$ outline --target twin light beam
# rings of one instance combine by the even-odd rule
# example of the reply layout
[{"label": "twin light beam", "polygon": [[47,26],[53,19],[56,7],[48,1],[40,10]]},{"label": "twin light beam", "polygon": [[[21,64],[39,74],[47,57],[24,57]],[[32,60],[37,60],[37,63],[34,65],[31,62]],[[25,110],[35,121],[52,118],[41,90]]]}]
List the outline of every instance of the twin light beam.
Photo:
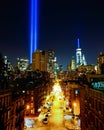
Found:
[{"label": "twin light beam", "polygon": [[37,10],[38,6],[38,0],[31,0],[30,9],[30,63],[32,63],[32,53],[36,51],[37,49],[37,34],[38,20],[38,8]]},{"label": "twin light beam", "polygon": [[[38,0],[31,0],[30,9],[31,9],[30,12],[30,63],[32,63],[32,53],[36,51],[37,49],[37,34],[38,20]],[[80,45],[79,38],[77,39],[78,41],[78,48],[80,48]]]}]

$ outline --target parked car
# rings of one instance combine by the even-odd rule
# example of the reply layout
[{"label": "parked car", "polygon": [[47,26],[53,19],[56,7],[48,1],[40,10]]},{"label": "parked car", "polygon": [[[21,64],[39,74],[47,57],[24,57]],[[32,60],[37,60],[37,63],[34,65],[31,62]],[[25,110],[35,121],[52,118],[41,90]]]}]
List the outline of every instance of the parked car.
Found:
[{"label": "parked car", "polygon": [[48,123],[48,119],[46,118],[44,118],[43,121],[44,124],[47,124]]}]

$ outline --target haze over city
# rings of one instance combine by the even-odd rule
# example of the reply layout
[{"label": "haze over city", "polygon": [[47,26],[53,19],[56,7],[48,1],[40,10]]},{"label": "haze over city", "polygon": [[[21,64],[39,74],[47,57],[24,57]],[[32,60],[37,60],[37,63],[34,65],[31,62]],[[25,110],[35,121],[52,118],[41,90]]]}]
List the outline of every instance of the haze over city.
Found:
[{"label": "haze over city", "polygon": [[[53,49],[55,52],[55,56],[56,56],[59,63],[63,65],[64,69],[66,69],[67,64],[69,64],[72,57],[73,56],[75,56],[75,51],[77,47],[77,37],[78,39],[79,37],[82,50],[85,55],[87,63],[90,64],[95,64],[97,63],[97,59],[99,52],[104,50],[104,23],[104,7],[104,2],[100,2],[96,0],[92,1],[88,0],[83,1],[81,0],[56,0],[39,0],[38,3],[38,30],[37,34],[38,38],[38,49],[45,50]],[[28,57],[29,59],[30,30],[30,1],[28,0],[8,1],[6,0],[6,2],[1,0],[0,5],[0,18],[1,16],[0,25],[0,51],[3,55],[7,55],[13,64],[15,64],[17,56],[18,57]]]}]

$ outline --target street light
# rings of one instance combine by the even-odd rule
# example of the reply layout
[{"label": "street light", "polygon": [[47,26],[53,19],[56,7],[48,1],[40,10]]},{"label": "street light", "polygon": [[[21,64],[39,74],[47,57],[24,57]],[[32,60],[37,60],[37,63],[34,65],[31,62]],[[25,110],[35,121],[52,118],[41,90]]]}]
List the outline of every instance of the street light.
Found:
[{"label": "street light", "polygon": [[30,109],[30,105],[26,105],[26,110],[29,110]]},{"label": "street light", "polygon": [[73,105],[75,108],[77,105],[77,103],[74,102]]}]

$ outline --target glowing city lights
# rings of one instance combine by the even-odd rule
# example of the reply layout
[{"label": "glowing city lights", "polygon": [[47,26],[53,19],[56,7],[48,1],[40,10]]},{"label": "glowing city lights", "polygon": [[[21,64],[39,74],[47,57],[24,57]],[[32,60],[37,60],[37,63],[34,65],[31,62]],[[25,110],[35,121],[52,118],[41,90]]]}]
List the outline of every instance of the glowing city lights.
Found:
[{"label": "glowing city lights", "polygon": [[31,9],[30,12],[30,63],[32,63],[32,53],[36,51],[37,47],[37,31],[38,23],[37,25],[38,21],[37,23],[38,17],[38,8],[37,10],[38,4],[38,0],[31,0],[30,9]]},{"label": "glowing city lights", "polygon": [[60,88],[59,84],[55,84],[53,87],[53,91],[54,93],[58,93],[62,92],[61,87]]},{"label": "glowing city lights", "polygon": [[30,105],[27,105],[26,108],[28,111],[30,109]]}]

